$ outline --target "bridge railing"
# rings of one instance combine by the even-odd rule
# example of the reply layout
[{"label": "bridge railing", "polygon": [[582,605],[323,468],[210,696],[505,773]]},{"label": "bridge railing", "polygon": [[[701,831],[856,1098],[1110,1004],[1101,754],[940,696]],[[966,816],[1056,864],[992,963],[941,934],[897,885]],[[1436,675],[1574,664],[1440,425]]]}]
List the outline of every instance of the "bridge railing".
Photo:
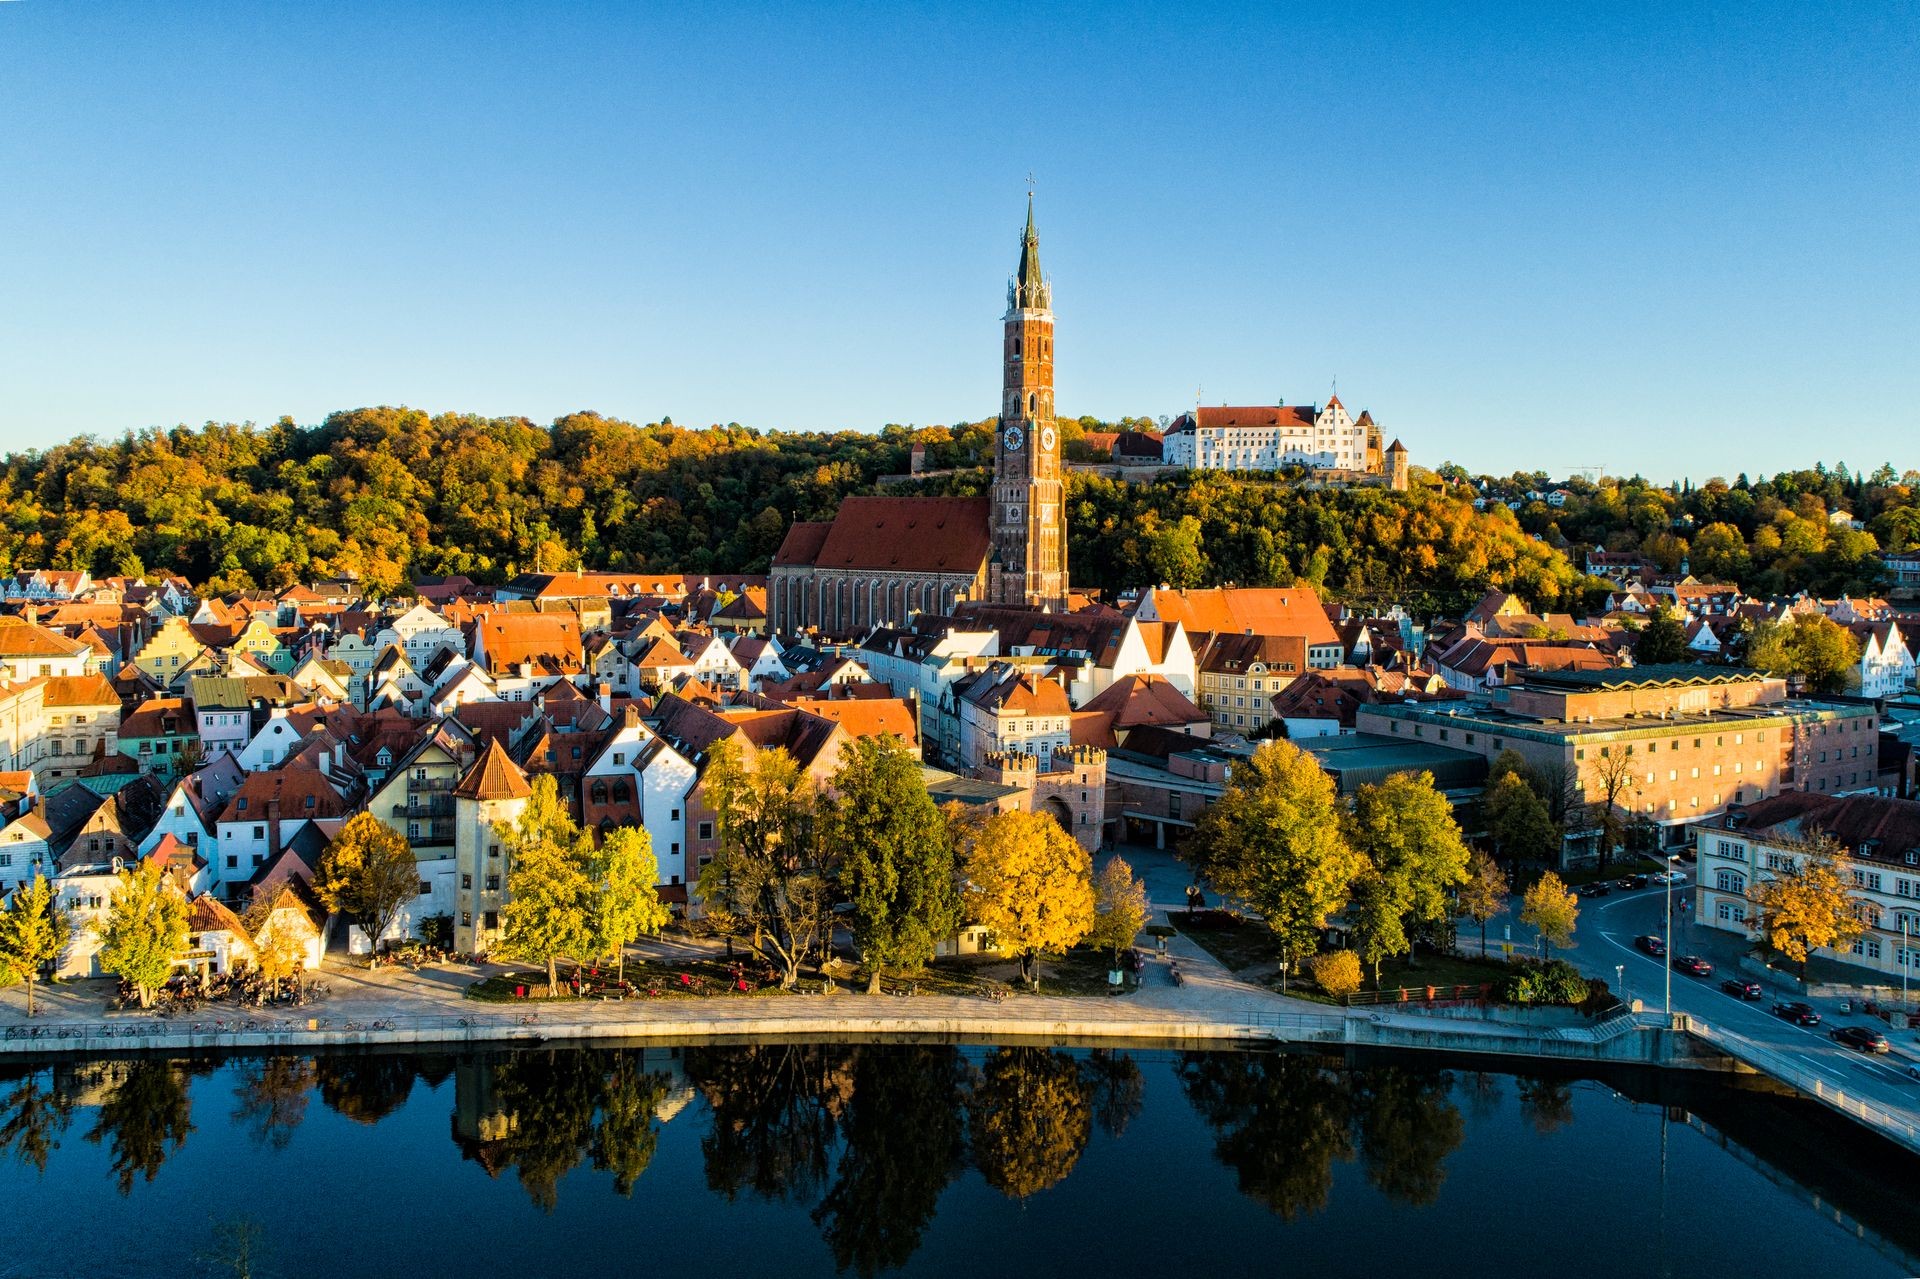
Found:
[{"label": "bridge railing", "polygon": [[1854,1118],[1911,1148],[1920,1152],[1920,1126],[1900,1113],[1834,1086],[1816,1072],[1787,1055],[1692,1016],[1688,1020],[1692,1033],[1726,1054]]}]

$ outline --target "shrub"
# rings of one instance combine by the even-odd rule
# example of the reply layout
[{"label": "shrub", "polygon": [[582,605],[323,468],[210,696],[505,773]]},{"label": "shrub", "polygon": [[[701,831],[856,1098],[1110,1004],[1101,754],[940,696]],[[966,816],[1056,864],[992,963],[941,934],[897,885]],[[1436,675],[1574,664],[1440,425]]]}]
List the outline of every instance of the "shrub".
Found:
[{"label": "shrub", "polygon": [[1562,960],[1555,960],[1542,965],[1530,965],[1516,970],[1507,981],[1503,994],[1505,1000],[1514,1004],[1579,1005],[1586,1003],[1590,996],[1590,982],[1571,964]]},{"label": "shrub", "polygon": [[1359,958],[1354,952],[1343,950],[1314,956],[1307,963],[1314,981],[1331,997],[1342,998],[1357,991],[1361,984],[1361,968]]}]

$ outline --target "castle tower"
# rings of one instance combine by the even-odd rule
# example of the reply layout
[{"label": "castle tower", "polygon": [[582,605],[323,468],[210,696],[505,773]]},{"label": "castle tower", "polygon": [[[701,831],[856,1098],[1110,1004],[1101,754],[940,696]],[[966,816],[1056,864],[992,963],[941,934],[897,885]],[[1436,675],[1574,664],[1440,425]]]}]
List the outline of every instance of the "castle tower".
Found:
[{"label": "castle tower", "polygon": [[1059,434],[1053,419],[1053,348],[1054,320],[1050,305],[1050,285],[1041,274],[1031,195],[1017,271],[1008,288],[1008,308],[1004,317],[1003,397],[993,490],[991,598],[998,603],[1065,609],[1067,593],[1067,556]]},{"label": "castle tower", "polygon": [[1388,476],[1390,488],[1395,491],[1404,491],[1408,490],[1410,475],[1407,451],[1399,439],[1395,439],[1388,449],[1386,457],[1386,472]]}]

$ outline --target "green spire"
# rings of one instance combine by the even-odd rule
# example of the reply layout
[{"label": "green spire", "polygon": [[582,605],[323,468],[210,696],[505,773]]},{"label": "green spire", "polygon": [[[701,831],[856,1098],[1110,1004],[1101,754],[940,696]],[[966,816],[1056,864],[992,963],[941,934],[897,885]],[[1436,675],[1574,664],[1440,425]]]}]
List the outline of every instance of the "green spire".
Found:
[{"label": "green spire", "polygon": [[1050,290],[1041,271],[1033,212],[1033,196],[1029,191],[1029,202],[1020,258],[1010,295],[1010,305],[1015,309],[1050,309]]}]

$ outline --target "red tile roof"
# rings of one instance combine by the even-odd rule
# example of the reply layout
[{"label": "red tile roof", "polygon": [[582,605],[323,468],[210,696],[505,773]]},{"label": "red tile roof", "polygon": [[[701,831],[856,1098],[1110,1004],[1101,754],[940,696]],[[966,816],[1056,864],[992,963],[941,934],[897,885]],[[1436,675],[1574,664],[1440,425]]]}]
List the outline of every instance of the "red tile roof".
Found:
[{"label": "red tile roof", "polygon": [[473,766],[455,787],[452,793],[455,797],[483,800],[525,798],[532,793],[526,774],[508,755],[497,739],[490,739],[485,750]]},{"label": "red tile roof", "polygon": [[990,499],[981,497],[854,497],[845,499],[813,562],[820,568],[850,568],[876,571],[969,574],[977,573],[987,560],[990,543]]}]

